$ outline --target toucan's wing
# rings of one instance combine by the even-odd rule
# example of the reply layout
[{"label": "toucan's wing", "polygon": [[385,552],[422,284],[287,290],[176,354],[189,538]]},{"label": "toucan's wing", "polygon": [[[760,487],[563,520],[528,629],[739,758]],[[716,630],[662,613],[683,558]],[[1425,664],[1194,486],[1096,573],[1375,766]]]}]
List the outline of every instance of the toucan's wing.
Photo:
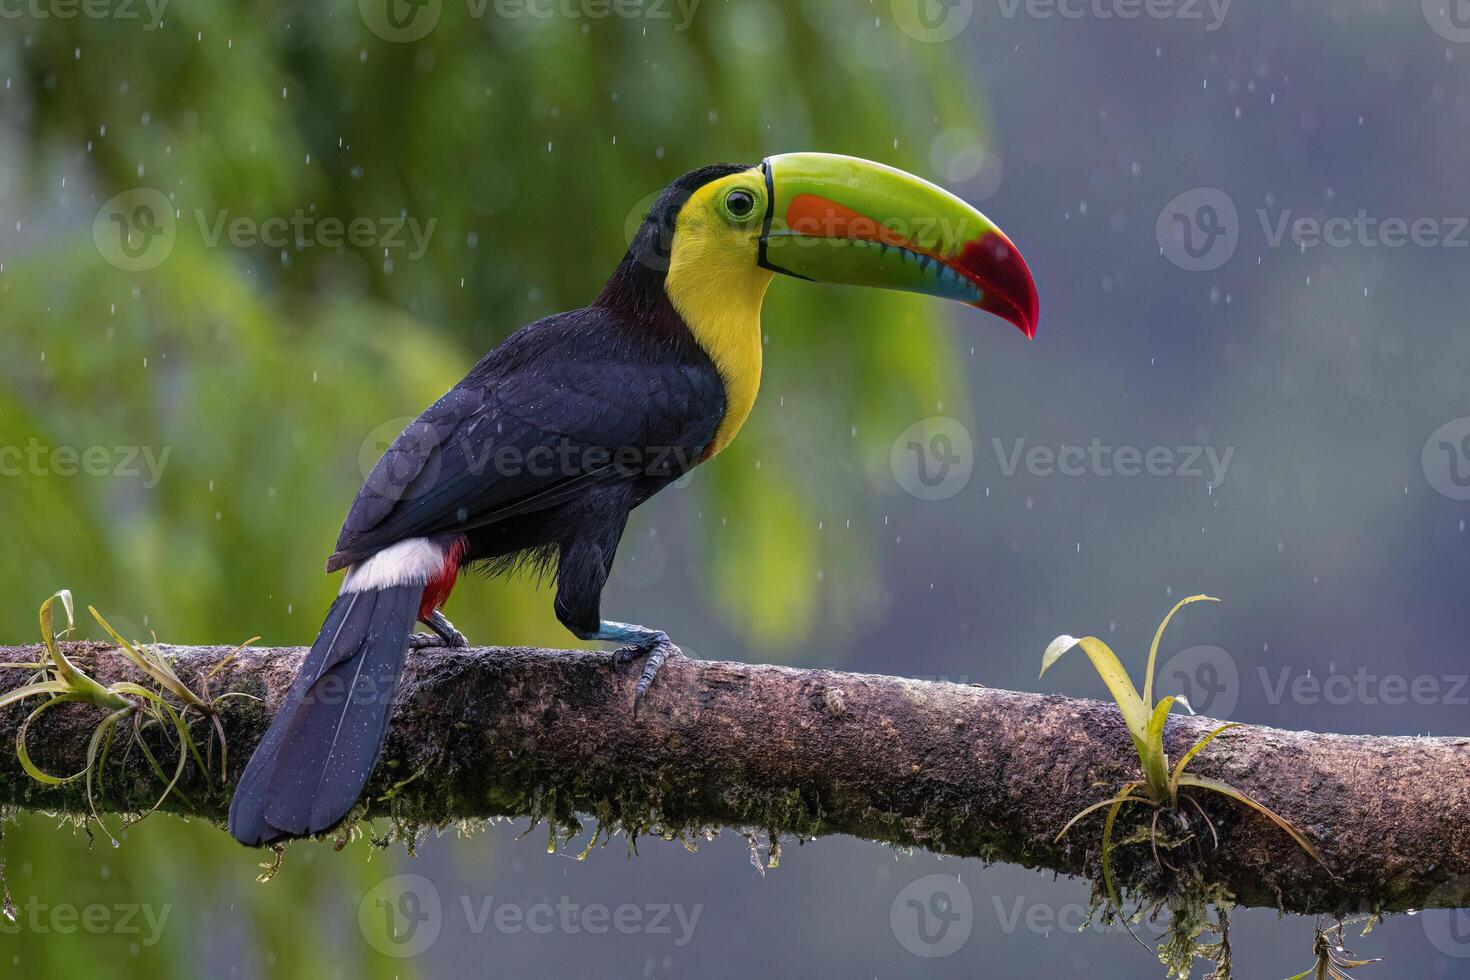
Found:
[{"label": "toucan's wing", "polygon": [[543,320],[509,339],[399,435],[369,475],[350,511],[327,568],[340,568],[402,539],[470,530],[520,513],[550,508],[575,497],[591,485],[649,473],[675,476],[696,463],[723,415],[723,390],[709,365],[681,363],[651,343],[600,344],[597,329],[610,314],[593,309]]}]

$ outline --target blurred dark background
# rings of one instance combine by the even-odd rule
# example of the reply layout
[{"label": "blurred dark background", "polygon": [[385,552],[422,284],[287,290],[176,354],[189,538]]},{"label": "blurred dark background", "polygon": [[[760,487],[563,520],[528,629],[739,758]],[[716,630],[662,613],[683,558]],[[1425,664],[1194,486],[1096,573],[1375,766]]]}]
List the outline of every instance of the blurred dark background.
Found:
[{"label": "blurred dark background", "polygon": [[[615,264],[650,194],[694,166],[804,148],[857,154],[913,170],[979,203],[1029,258],[1042,295],[1041,333],[1031,345],[997,320],[923,299],[775,282],[766,304],[767,376],[752,420],[730,451],[635,515],[605,605],[621,617],[664,626],[693,656],[789,662],[1102,697],[1082,657],[1036,680],[1041,650],[1060,632],[1104,635],[1136,670],[1156,622],[1178,596],[1207,591],[1225,603],[1188,609],[1168,638],[1161,675],[1206,714],[1283,727],[1386,734],[1469,734],[1470,408],[1470,12],[1463,1],[1244,4],[1113,0],[880,0],[852,5],[754,0],[441,0],[306,4],[33,0],[0,8],[0,524],[6,535],[0,639],[33,642],[39,600],[68,587],[129,636],[180,642],[308,643],[338,582],[319,573],[351,496],[385,443],[499,339],[531,318],[587,303]],[[547,856],[544,831],[505,824],[428,840],[417,851],[293,846],[274,881],[253,881],[259,860],[213,827],[154,816],[111,845],[43,815],[5,822],[0,854],[19,921],[0,925],[0,961],[8,975],[413,976],[1157,976],[1163,971],[1123,933],[1081,926],[1088,889],[1077,882],[836,838],[787,848],[779,869],[760,874],[744,838],[728,831],[693,854],[664,841]],[[1435,912],[1392,919],[1352,946],[1394,976],[1470,976],[1470,916]],[[544,594],[529,583],[467,580],[447,612],[477,642],[568,644]],[[1237,977],[1284,977],[1309,965],[1313,921],[1251,911],[1235,916]],[[946,892],[964,915],[939,942],[904,919],[905,897]],[[907,453],[915,432],[951,469]]]}]

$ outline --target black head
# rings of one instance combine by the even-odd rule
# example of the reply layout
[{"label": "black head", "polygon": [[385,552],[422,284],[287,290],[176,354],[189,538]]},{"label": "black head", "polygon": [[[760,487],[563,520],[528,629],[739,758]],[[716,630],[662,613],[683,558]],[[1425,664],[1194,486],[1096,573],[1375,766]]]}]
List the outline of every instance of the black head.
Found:
[{"label": "black head", "polygon": [[628,293],[656,289],[659,297],[663,294],[662,284],[669,267],[678,215],[691,196],[700,188],[715,180],[749,170],[756,165],[748,164],[715,163],[686,173],[669,184],[654,201],[635,232],[625,255],[597,301],[602,304],[609,299],[631,298]]}]

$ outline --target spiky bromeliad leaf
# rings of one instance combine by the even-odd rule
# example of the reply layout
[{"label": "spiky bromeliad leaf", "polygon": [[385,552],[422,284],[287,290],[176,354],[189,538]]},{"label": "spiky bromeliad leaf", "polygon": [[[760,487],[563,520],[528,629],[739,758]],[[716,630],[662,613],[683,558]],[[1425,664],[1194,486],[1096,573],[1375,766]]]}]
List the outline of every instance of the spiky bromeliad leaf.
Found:
[{"label": "spiky bromeliad leaf", "polygon": [[26,736],[30,725],[43,713],[60,704],[86,700],[82,695],[67,690],[39,706],[24,719],[17,731],[16,740],[16,750],[18,759],[24,771],[33,779],[46,785],[61,785],[72,781],[85,774],[86,769],[65,777],[57,777],[43,771],[33,764],[26,746]]},{"label": "spiky bromeliad leaf", "polygon": [[187,705],[201,709],[206,707],[205,703],[179,679],[172,667],[161,657],[154,653],[141,650],[121,636],[95,608],[89,605],[87,610],[132,663],[166,690],[173,694]]},{"label": "spiky bromeliad leaf", "polygon": [[1186,772],[1179,775],[1178,785],[1182,787],[1192,787],[1215,792],[1245,804],[1268,818],[1286,833],[1330,874],[1333,874],[1316,848],[1295,825],[1266,806],[1235,787],[1221,781]]},{"label": "spiky bromeliad leaf", "polygon": [[1171,695],[1159,702],[1155,707],[1149,721],[1144,742],[1144,749],[1140,754],[1144,774],[1149,786],[1150,794],[1156,801],[1167,798],[1169,783],[1168,759],[1163,747],[1163,735],[1169,713],[1177,698]]},{"label": "spiky bromeliad leaf", "polygon": [[96,728],[89,743],[85,768],[87,801],[93,818],[108,837],[114,847],[118,846],[118,841],[110,831],[97,810],[94,795],[94,780],[99,793],[101,789],[102,773],[108,752],[111,746],[116,725],[130,715],[134,709],[130,706],[112,713]]},{"label": "spiky bromeliad leaf", "polygon": [[1234,722],[1228,722],[1219,726],[1197,741],[1177,762],[1169,779],[1169,796],[1171,800],[1177,799],[1178,789],[1181,777],[1190,761],[1197,755],[1211,742],[1226,731],[1235,728],[1244,727],[1242,723]]},{"label": "spiky bromeliad leaf", "polygon": [[1139,782],[1131,782],[1123,785],[1116,796],[1091,805],[1074,815],[1054,838],[1054,842],[1059,842],[1075,824],[1090,814],[1109,806],[1115,802],[1121,800],[1151,803],[1149,798],[1131,795],[1145,784]]},{"label": "spiky bromeliad leaf", "polygon": [[1185,606],[1201,601],[1220,602],[1217,598],[1202,594],[1183,598],[1172,608],[1159,625],[1151,645],[1146,670],[1143,700],[1146,705],[1152,705],[1153,687],[1157,654],[1165,630],[1176,613]]},{"label": "spiky bromeliad leaf", "polygon": [[45,694],[60,694],[71,693],[70,689],[63,681],[46,681],[37,683],[31,683],[15,689],[0,694],[0,708],[6,707],[28,697]]},{"label": "spiky bromeliad leaf", "polygon": [[116,710],[127,706],[128,702],[74,666],[61,650],[55,636],[53,607],[56,602],[61,602],[67,617],[67,633],[74,628],[74,608],[70,590],[60,590],[43,602],[39,614],[40,627],[44,646],[57,676],[77,698],[101,707]]},{"label": "spiky bromeliad leaf", "polygon": [[1124,721],[1137,742],[1145,737],[1148,720],[1148,712],[1133,683],[1116,655],[1102,640],[1090,636],[1079,639],[1063,635],[1053,641],[1044,652],[1040,676],[1044,675],[1063,655],[1075,647],[1081,647],[1108,688],[1123,717]]}]

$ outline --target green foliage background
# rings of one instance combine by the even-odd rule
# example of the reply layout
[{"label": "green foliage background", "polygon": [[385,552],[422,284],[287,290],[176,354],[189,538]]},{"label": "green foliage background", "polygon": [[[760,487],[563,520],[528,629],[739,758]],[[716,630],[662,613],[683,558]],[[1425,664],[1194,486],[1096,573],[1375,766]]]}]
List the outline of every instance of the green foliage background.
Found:
[{"label": "green foliage background", "polygon": [[[953,128],[984,136],[978,95],[948,46],[914,42],[890,22],[886,4],[703,2],[685,32],[664,19],[471,17],[463,4],[445,3],[439,25],[421,42],[392,44],[370,33],[353,2],[286,5],[175,0],[156,31],[129,20],[8,20],[0,46],[0,191],[17,209],[17,251],[0,256],[0,445],[145,446],[169,452],[162,482],[27,474],[0,483],[7,561],[0,565],[0,634],[8,642],[35,640],[35,605],[55,588],[68,587],[129,635],[181,642],[307,642],[337,585],[320,568],[372,452],[510,330],[538,316],[587,303],[619,257],[638,203],[681,172],[714,160],[754,161],[771,152],[813,148],[872,157],[933,177],[932,134]],[[861,625],[869,539],[818,533],[819,501],[841,500],[845,514],[871,514],[868,464],[885,459],[892,432],[940,399],[962,399],[936,303],[779,283],[772,287],[765,318],[769,339],[764,399],[736,445],[695,478],[682,532],[698,545],[700,588],[728,627],[779,657],[816,626]],[[332,962],[299,921],[318,896],[382,876],[362,844],[348,861],[320,846],[292,848],[293,874],[257,887],[253,856],[213,829],[157,816],[128,833],[119,851],[31,816],[5,826],[0,851],[16,904],[116,902],[121,895],[152,896],[187,922],[190,893],[237,894],[235,921],[174,926],[152,947],[132,936],[78,934],[72,941],[0,925],[0,960],[13,975],[191,974],[199,967],[196,928],[218,928],[261,956],[242,973],[403,975],[399,961]],[[427,253],[417,260],[378,249],[209,247],[192,214],[412,217],[436,223]],[[108,265],[92,242],[92,219],[111,196],[139,185],[167,193],[180,214],[174,251],[159,269],[131,274]],[[504,642],[567,643],[545,600],[527,582],[478,586],[449,611],[469,635]],[[811,438],[851,439],[850,466],[805,465]],[[824,591],[819,570],[841,564],[842,591]],[[788,407],[780,396],[816,385],[822,395]]]}]

